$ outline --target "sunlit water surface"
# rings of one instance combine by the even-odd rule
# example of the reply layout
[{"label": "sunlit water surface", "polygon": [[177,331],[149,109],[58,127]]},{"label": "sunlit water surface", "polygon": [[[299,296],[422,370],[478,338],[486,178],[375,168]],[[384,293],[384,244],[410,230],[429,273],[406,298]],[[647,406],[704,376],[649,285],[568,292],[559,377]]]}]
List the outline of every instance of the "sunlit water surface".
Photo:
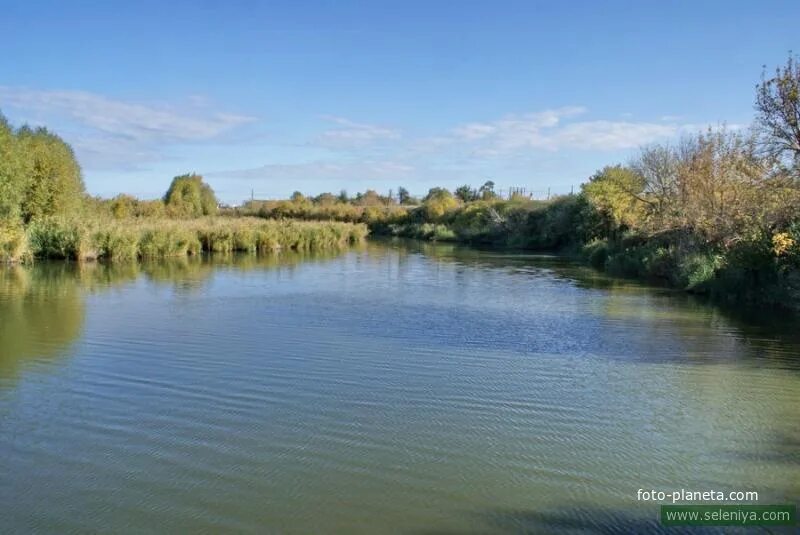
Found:
[{"label": "sunlit water surface", "polygon": [[414,244],[372,244],[339,255],[206,258],[137,265],[74,265],[59,263],[0,269],[0,530],[14,532],[485,533],[640,532],[658,529],[656,504],[636,502],[637,489],[756,490],[761,503],[796,503],[800,494],[800,326],[793,318],[738,317],[680,294],[615,280],[557,258]]}]

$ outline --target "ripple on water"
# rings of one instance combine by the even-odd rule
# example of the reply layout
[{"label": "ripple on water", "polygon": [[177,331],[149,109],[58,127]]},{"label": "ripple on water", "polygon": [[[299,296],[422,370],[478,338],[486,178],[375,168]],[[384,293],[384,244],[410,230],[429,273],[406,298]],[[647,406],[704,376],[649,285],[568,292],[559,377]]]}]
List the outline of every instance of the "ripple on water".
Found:
[{"label": "ripple on water", "polygon": [[[70,291],[43,293],[44,304],[69,299],[68,310],[81,311],[75,333],[32,330],[31,343],[0,346],[15,353],[0,369],[0,513],[14,531],[79,531],[336,532],[425,531],[487,532],[576,530],[651,529],[656,508],[634,503],[636,488],[751,489],[764,493],[763,503],[798,501],[800,474],[797,452],[800,344],[792,331],[742,323],[715,309],[676,295],[628,283],[596,282],[575,266],[537,257],[478,253],[419,254],[392,247],[375,247],[300,267],[210,268],[190,285],[141,277],[118,287],[88,290],[65,279]],[[44,307],[29,308],[0,284],[0,310],[14,310],[16,330],[40,325]]]}]

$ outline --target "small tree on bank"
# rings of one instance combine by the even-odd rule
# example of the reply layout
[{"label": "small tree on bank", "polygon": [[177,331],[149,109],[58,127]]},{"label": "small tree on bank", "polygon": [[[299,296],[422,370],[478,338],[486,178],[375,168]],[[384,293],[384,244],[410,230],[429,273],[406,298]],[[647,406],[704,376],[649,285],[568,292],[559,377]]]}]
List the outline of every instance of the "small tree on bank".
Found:
[{"label": "small tree on bank", "polygon": [[762,82],[756,86],[756,126],[761,136],[761,143],[767,154],[779,158],[793,171],[795,176],[800,177],[800,60],[790,54],[785,66],[777,68],[772,78],[766,78],[766,70],[762,75]]},{"label": "small tree on bank", "polygon": [[213,215],[217,213],[218,203],[215,194],[209,185],[204,182],[202,176],[195,174],[186,174],[175,177],[164,197],[164,202],[170,214],[183,217],[196,217],[204,215]]}]

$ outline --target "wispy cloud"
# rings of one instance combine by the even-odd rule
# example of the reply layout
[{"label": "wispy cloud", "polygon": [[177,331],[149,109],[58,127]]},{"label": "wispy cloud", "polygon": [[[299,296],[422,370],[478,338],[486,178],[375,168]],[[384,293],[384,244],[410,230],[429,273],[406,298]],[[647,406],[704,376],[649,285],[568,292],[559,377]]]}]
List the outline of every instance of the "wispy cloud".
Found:
[{"label": "wispy cloud", "polygon": [[271,163],[259,167],[208,173],[212,177],[222,180],[243,180],[269,187],[278,187],[287,183],[307,184],[325,188],[326,182],[332,188],[380,183],[425,184],[434,179],[438,185],[467,180],[500,170],[525,181],[545,170],[548,176],[575,172],[562,169],[576,153],[587,152],[587,158],[582,160],[590,171],[592,159],[601,163],[608,158],[603,153],[632,149],[657,141],[673,139],[685,132],[707,128],[699,125],[657,120],[652,121],[587,119],[588,109],[578,106],[569,106],[530,113],[504,116],[495,120],[470,122],[422,135],[411,135],[392,128],[356,122],[342,117],[328,116],[324,118],[338,127],[321,133],[315,141],[331,150],[324,159],[290,164]]},{"label": "wispy cloud", "polygon": [[573,106],[528,114],[508,116],[494,121],[466,124],[451,130],[452,138],[456,141],[470,146],[473,154],[480,156],[498,156],[539,150],[554,151],[565,149],[573,149],[607,151],[632,148],[676,135],[681,129],[681,125],[646,122],[597,120],[589,121],[570,120],[587,112],[585,108]]},{"label": "wispy cloud", "polygon": [[401,136],[400,131],[396,129],[377,125],[356,122],[346,118],[328,115],[323,117],[326,121],[336,124],[337,127],[329,129],[321,133],[315,140],[317,144],[327,147],[344,149],[362,147],[379,141],[392,140],[398,140]]},{"label": "wispy cloud", "polygon": [[73,141],[80,156],[85,156],[89,163],[123,167],[158,158],[162,155],[165,145],[212,140],[240,126],[255,121],[255,117],[209,110],[207,99],[197,95],[189,96],[185,107],[170,105],[149,105],[113,99],[103,95],[83,91],[35,90],[17,87],[0,86],[0,108],[18,109],[38,122],[50,123],[54,120],[68,123],[73,133]]},{"label": "wispy cloud", "polygon": [[399,180],[410,177],[416,170],[414,166],[402,162],[387,160],[367,160],[363,161],[316,161],[293,164],[268,164],[254,168],[211,172],[207,176],[216,178],[282,182],[287,181],[323,181],[328,180],[337,186],[344,185],[354,182],[369,180]]}]

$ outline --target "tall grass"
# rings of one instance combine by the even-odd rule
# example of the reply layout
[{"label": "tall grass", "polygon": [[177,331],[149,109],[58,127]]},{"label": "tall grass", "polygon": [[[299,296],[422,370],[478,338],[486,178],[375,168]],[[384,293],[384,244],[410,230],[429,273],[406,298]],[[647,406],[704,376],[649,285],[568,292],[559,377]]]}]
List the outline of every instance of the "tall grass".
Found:
[{"label": "tall grass", "polygon": [[32,222],[25,230],[20,227],[0,227],[0,260],[17,261],[30,257],[88,260],[95,259],[125,260],[193,255],[203,252],[272,252],[282,250],[312,251],[336,249],[360,242],[369,234],[366,225],[341,222],[314,222],[283,220],[267,220],[249,217],[237,218],[219,218],[205,217],[188,220],[148,219],[113,220],[109,219],[92,219],[86,220],[50,218]]},{"label": "tall grass", "polygon": [[0,221],[0,262],[16,262],[24,260],[30,256],[30,252],[28,240],[25,230],[20,224],[13,224]]}]

